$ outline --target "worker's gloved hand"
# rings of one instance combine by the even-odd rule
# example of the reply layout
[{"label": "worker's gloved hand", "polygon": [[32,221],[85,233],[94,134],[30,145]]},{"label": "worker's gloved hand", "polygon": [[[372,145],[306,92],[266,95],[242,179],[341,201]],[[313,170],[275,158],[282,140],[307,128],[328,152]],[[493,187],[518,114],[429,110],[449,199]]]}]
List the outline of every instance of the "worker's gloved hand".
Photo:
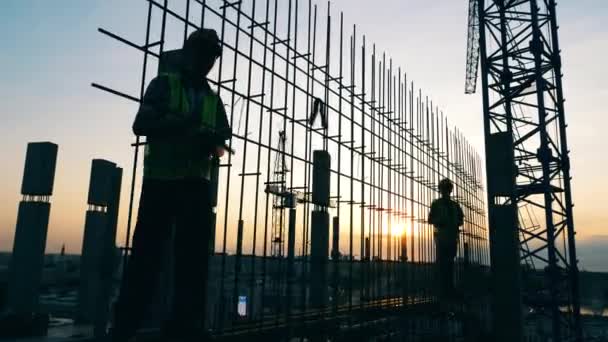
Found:
[{"label": "worker's gloved hand", "polygon": [[215,150],[214,151],[213,156],[220,158],[223,157],[226,151],[227,150],[223,147],[225,146],[216,146]]}]

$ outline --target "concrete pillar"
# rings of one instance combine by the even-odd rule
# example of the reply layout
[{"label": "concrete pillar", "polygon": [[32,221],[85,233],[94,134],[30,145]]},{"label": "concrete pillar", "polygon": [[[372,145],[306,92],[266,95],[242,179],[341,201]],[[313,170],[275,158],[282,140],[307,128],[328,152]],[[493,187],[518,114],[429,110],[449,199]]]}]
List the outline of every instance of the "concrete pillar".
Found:
[{"label": "concrete pillar", "polygon": [[114,289],[114,275],[120,263],[121,256],[116,246],[116,237],[120,200],[122,177],[122,168],[116,166],[111,178],[110,189],[110,200],[107,206],[108,221],[106,228],[106,233],[103,240],[103,249],[101,255],[101,280],[102,286],[100,290],[99,304],[97,311],[95,321],[95,336],[100,337],[105,335],[107,324],[110,318],[110,306]]},{"label": "concrete pillar", "polygon": [[493,207],[490,223],[494,229],[490,231],[490,244],[492,256],[493,302],[493,325],[498,341],[522,341],[522,332],[519,328],[523,326],[522,309],[519,250],[518,232],[515,212],[516,208],[512,205],[499,205],[491,204]]},{"label": "concrete pillar", "polygon": [[402,236],[399,237],[401,250],[400,260],[404,262],[406,262],[408,261],[407,250],[407,239],[404,231],[402,235]]},{"label": "concrete pillar", "polygon": [[287,302],[286,308],[288,311],[292,309],[291,308],[293,300],[294,284],[296,280],[295,255],[295,248],[296,226],[296,208],[289,208],[288,226],[287,251],[287,292],[286,290]]},{"label": "concrete pillar", "polygon": [[95,323],[99,326],[106,319],[112,285],[113,273],[115,269],[117,256],[115,243],[119,203],[122,175],[122,169],[116,166],[116,164],[106,160],[94,159],[91,166],[90,181],[87,201],[89,208],[86,213],[81,258],[79,300],[79,318],[82,322]]},{"label": "concrete pillar", "polygon": [[521,341],[523,337],[522,303],[521,292],[519,231],[517,207],[511,204],[493,204],[502,203],[504,198],[514,199],[516,195],[516,165],[513,152],[513,135],[508,132],[498,132],[492,134],[488,137],[486,146],[488,159],[487,177],[489,205],[488,209],[490,244],[490,255],[493,286],[492,285],[493,303],[493,327],[496,342],[511,341]]},{"label": "concrete pillar", "polygon": [[329,206],[330,190],[330,157],[328,151],[320,151],[318,150],[313,152],[313,184],[312,201],[316,206],[312,212],[311,223],[311,292],[310,299],[312,307],[323,307],[327,305],[328,296],[327,289],[327,267],[329,255],[329,215],[326,208]]},{"label": "concrete pillar", "polygon": [[333,217],[332,234],[332,252],[331,254],[332,260],[339,260],[340,255],[339,246],[339,218],[337,217]]},{"label": "concrete pillar", "polygon": [[334,216],[332,222],[332,249],[331,251],[332,267],[331,285],[332,289],[332,312],[337,313],[339,301],[339,263],[340,256],[339,245],[339,217]]},{"label": "concrete pillar", "polygon": [[101,258],[101,249],[97,243],[103,239],[104,230],[107,225],[107,216],[106,211],[90,210],[85,213],[85,221],[84,232],[80,262],[79,311],[78,321],[84,323],[92,323],[95,316],[96,299],[101,287],[99,269]]},{"label": "concrete pillar", "polygon": [[236,264],[236,272],[240,272],[241,270],[242,249],[243,239],[244,221],[239,219],[237,229],[237,245],[235,262]]},{"label": "concrete pillar", "polygon": [[360,266],[364,268],[363,276],[364,278],[364,288],[363,290],[364,294],[363,296],[367,301],[370,297],[370,289],[371,269],[371,263],[369,262],[371,259],[371,245],[369,237],[365,237],[364,248],[364,254],[363,259],[364,263]]},{"label": "concrete pillar", "polygon": [[294,260],[295,256],[295,247],[296,225],[296,208],[290,208],[289,210],[288,242],[288,249],[287,254],[290,265],[293,265]]},{"label": "concrete pillar", "polygon": [[322,211],[313,211],[311,222],[311,284],[311,306],[316,308],[326,306],[328,296],[327,289],[327,272],[329,241],[329,213]]},{"label": "concrete pillar", "polygon": [[15,235],[9,274],[7,305],[10,310],[18,314],[30,314],[38,311],[39,288],[44,264],[44,257],[50,211],[49,197],[52,195],[58,146],[49,142],[28,143],[21,191],[23,198],[19,205]]},{"label": "concrete pillar", "polygon": [[319,206],[328,207],[330,202],[330,156],[327,151],[319,150],[313,151],[313,167],[312,202]]},{"label": "concrete pillar", "polygon": [[469,243],[465,242],[464,245],[464,255],[463,262],[465,267],[468,267],[470,264],[470,248]]}]

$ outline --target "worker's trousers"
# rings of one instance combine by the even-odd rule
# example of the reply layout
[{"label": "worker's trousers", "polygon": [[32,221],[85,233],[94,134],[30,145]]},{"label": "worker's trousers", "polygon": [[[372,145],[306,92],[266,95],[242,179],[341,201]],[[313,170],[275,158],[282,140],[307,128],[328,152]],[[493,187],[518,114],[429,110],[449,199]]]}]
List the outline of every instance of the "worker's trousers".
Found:
[{"label": "worker's trousers", "polygon": [[437,266],[439,282],[439,294],[441,298],[446,298],[454,295],[454,260],[457,250],[457,245],[456,241],[448,241],[452,239],[443,239],[435,237],[436,245]]},{"label": "worker's trousers", "polygon": [[[115,334],[124,337],[132,337],[140,325],[148,304],[156,292],[161,266],[168,256],[163,250],[171,236],[171,228],[175,226],[174,243],[174,285],[172,317],[168,320],[168,326],[178,333],[200,328],[204,321],[204,315],[206,307],[206,295],[207,279],[212,211],[209,181],[198,179],[173,181],[144,179],[142,189],[137,222],[134,233],[131,254],[128,261],[119,298],[115,306],[114,328]],[[161,296],[171,295],[160,293]]]}]

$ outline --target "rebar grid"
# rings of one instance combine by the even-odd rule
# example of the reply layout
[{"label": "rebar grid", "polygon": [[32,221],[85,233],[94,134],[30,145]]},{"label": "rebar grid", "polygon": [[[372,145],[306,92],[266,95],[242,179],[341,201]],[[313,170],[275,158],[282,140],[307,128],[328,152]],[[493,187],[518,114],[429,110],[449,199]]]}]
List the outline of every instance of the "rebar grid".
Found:
[{"label": "rebar grid", "polygon": [[[97,84],[93,86],[139,103],[149,79],[150,67],[170,47],[179,48],[190,32],[203,26],[217,30],[223,45],[223,55],[208,78],[225,103],[233,133],[229,146],[238,152],[223,159],[220,170],[214,256],[210,268],[210,316],[207,323],[219,335],[293,325],[295,321],[337,319],[349,326],[365,326],[370,309],[406,309],[436,303],[433,228],[426,221],[432,199],[439,197],[436,186],[440,179],[448,176],[455,184],[454,196],[462,206],[466,217],[459,242],[457,279],[465,282],[464,265],[481,268],[489,263],[481,159],[459,131],[449,125],[443,113],[385,53],[381,53],[353,28],[350,34],[346,34],[342,12],[336,30],[329,3],[322,19],[317,6],[309,0],[274,0],[228,1],[186,0],[179,2],[147,0],[148,6],[145,44],[139,45],[101,28],[103,33],[144,53],[139,97]],[[332,157],[331,180],[333,207],[329,209],[339,224],[339,254],[330,262],[330,297],[326,308],[312,308],[309,303],[309,281],[314,276],[309,270],[311,212],[314,206],[307,197],[311,192],[312,150],[327,150]],[[262,189],[275,182],[273,162],[278,158],[285,160],[287,176],[280,185],[301,197],[296,208],[296,238],[295,263],[289,265],[285,257],[272,256],[271,213],[278,210],[274,195]],[[141,138],[136,138],[125,247],[130,245],[134,195]],[[316,101],[326,110],[328,127],[309,121]],[[407,333],[413,336],[436,323],[429,321],[421,325],[412,320]],[[239,296],[247,296],[247,313],[240,316],[237,310]],[[279,145],[279,131],[286,132],[287,139],[284,148]],[[287,255],[284,244],[280,244],[281,256]]]}]

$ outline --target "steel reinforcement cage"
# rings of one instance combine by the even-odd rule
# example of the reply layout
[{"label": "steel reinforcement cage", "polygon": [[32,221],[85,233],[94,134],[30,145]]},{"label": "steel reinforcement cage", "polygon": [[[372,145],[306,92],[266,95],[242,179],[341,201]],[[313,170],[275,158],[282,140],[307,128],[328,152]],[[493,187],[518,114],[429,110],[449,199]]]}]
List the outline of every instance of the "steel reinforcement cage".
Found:
[{"label": "steel reinforcement cage", "polygon": [[[324,16],[310,0],[272,0],[228,1],[185,0],[177,1],[147,0],[147,17],[144,43],[135,43],[105,29],[98,29],[101,33],[142,52],[141,84],[136,96],[94,82],[94,87],[139,103],[153,70],[167,51],[180,48],[188,34],[200,27],[215,28],[222,42],[224,53],[207,79],[225,104],[233,133],[229,145],[237,153],[223,158],[219,167],[218,197],[213,257],[210,265],[208,325],[218,335],[245,329],[254,329],[308,319],[347,317],[347,325],[356,325],[365,308],[383,309],[400,308],[435,302],[435,284],[433,228],[426,220],[431,201],[438,197],[437,182],[446,176],[455,183],[455,197],[463,207],[466,219],[460,235],[458,254],[459,265],[486,266],[489,260],[481,158],[457,129],[450,126],[443,113],[385,53],[381,53],[352,27],[346,34],[342,12],[337,19],[332,16],[328,2]],[[327,263],[329,297],[321,308],[310,303],[310,281],[318,275],[310,273],[311,200],[312,154],[313,150],[327,150],[331,157],[331,206],[327,209],[334,220],[329,246],[335,246]],[[136,137],[128,219],[124,246],[128,251],[132,230],[135,192],[139,181],[143,139]],[[295,220],[294,261],[287,270],[287,218],[291,214]],[[294,204],[285,205],[277,190],[291,194]],[[462,266],[456,279],[463,283]]]}]

